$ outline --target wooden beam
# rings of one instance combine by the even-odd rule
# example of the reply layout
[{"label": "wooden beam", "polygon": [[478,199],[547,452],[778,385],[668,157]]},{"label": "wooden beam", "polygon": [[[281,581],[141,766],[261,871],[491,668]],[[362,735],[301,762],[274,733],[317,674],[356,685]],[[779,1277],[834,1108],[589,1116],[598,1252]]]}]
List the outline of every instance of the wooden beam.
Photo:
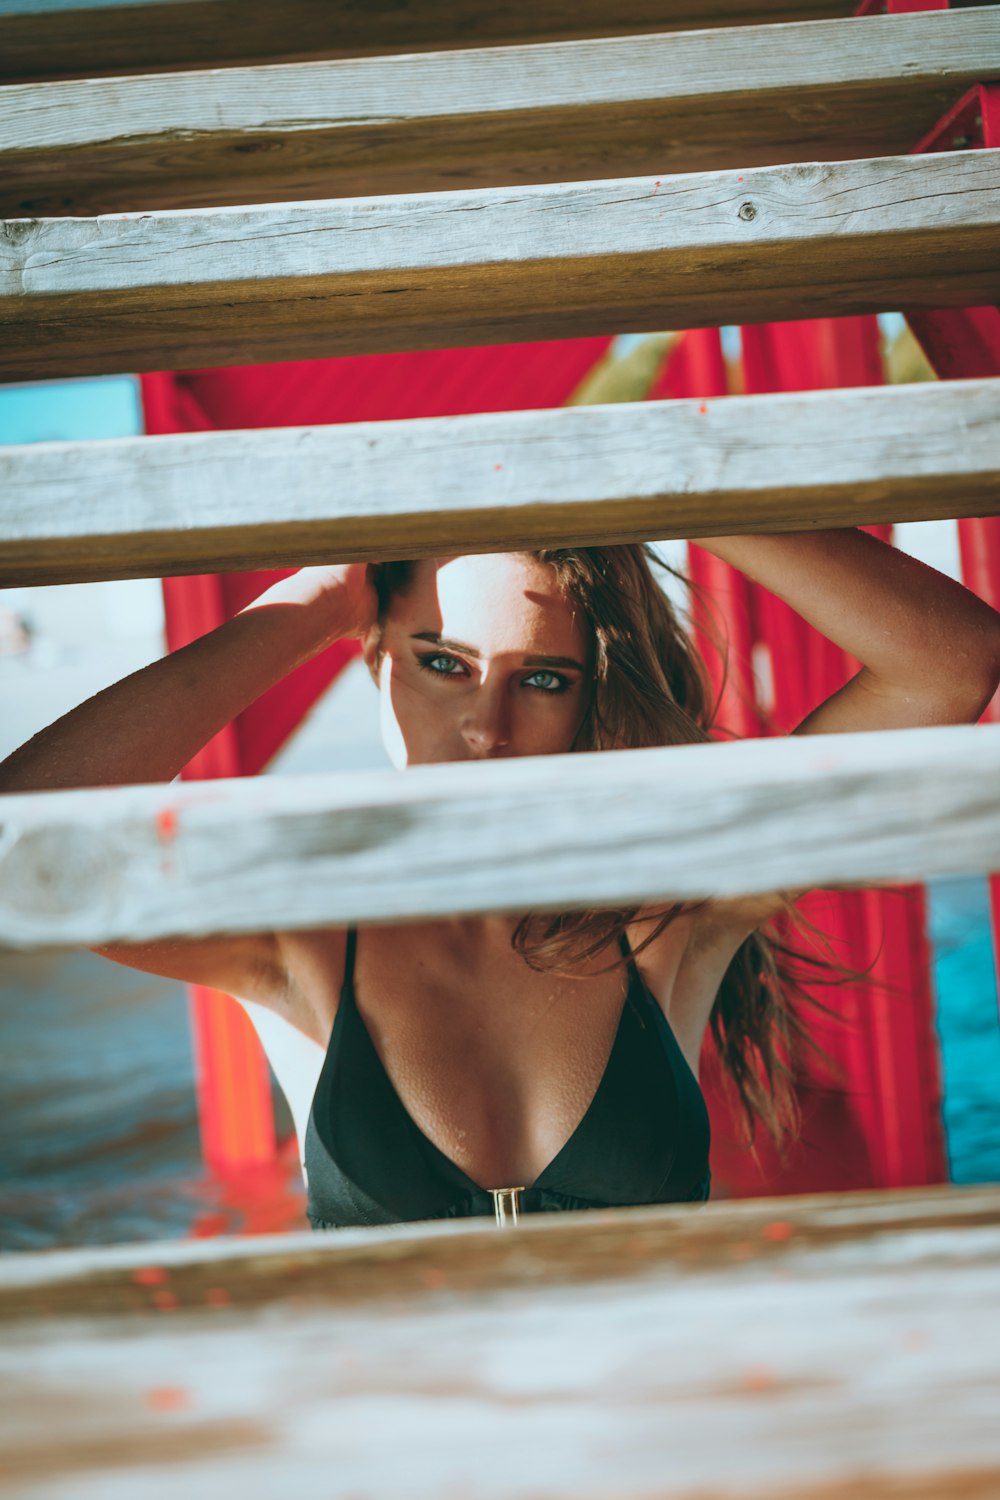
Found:
[{"label": "wooden beam", "polygon": [[16,948],[435,918],[440,916],[669,901],[983,871],[994,863],[1000,843],[1000,724],[794,738],[429,766],[332,778],[307,777],[10,795],[0,803],[0,943]]},{"label": "wooden beam", "polygon": [[1000,507],[1000,381],[987,380],[797,394],[632,404],[290,429],[204,433],[107,441],[0,446],[0,587],[358,560],[698,536],[743,531],[775,531],[986,514]]},{"label": "wooden beam", "polygon": [[[74,1316],[138,1318],[156,1308],[156,1288],[169,1285],[180,1306],[199,1315],[213,1286],[227,1287],[232,1304],[245,1310],[279,1306],[305,1296],[330,1308],[365,1307],[369,1312],[402,1299],[426,1303],[444,1280],[454,1295],[477,1295],[528,1284],[539,1288],[592,1286],[604,1282],[646,1280],[654,1266],[686,1281],[692,1272],[727,1273],[736,1262],[767,1277],[791,1259],[807,1255],[860,1262],[873,1253],[894,1256],[894,1245],[930,1250],[943,1235],[956,1248],[964,1242],[972,1257],[1000,1233],[1000,1187],[991,1184],[966,1187],[945,1186],[718,1201],[703,1205],[649,1206],[592,1213],[543,1213],[522,1216],[517,1229],[498,1232],[492,1222],[480,1219],[344,1229],[335,1234],[297,1233],[65,1248],[7,1255],[0,1259],[0,1324],[11,1337],[26,1319]],[[160,1276],[135,1276],[153,1263]],[[785,1222],[785,1232],[773,1234],[775,1218]]]},{"label": "wooden beam", "polygon": [[947,306],[1000,302],[1000,149],[603,182],[80,219],[12,220],[0,225],[0,378],[23,379],[563,337],[875,311],[909,306]]},{"label": "wooden beam", "polygon": [[763,26],[521,47],[14,87],[0,90],[0,215],[86,214],[509,185],[752,166],[797,161],[905,154],[971,84],[1000,71],[1000,5],[985,9]]},{"label": "wooden beam", "polygon": [[319,1488],[328,1499],[458,1496],[560,1500],[598,1494],[629,1500],[736,1497],[747,1500],[995,1500],[1000,1480],[1000,1426],[994,1419],[1000,1364],[999,1190],[989,1185],[541,1215],[503,1232],[469,1220],[378,1229],[6,1255],[0,1275],[4,1320],[0,1367],[5,1474],[10,1495],[235,1495],[252,1500]]},{"label": "wooden beam", "polygon": [[76,0],[51,0],[19,7],[16,0],[0,13],[0,83],[82,76],[406,52],[459,47],[540,42],[716,26],[850,16],[852,0],[619,0],[613,8],[603,0],[423,0],[393,0],[393,4],[359,4],[344,0],[284,0],[278,8],[269,0],[171,0],[167,2],[83,6]]}]

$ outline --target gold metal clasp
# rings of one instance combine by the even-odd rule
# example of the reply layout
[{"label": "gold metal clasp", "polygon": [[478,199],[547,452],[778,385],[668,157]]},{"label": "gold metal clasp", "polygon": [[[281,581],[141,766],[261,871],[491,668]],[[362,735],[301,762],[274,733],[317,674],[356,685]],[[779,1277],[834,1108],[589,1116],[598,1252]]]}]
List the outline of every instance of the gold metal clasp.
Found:
[{"label": "gold metal clasp", "polygon": [[489,1189],[494,1201],[496,1227],[507,1227],[518,1222],[519,1218],[519,1195],[525,1190],[523,1185],[498,1189]]}]

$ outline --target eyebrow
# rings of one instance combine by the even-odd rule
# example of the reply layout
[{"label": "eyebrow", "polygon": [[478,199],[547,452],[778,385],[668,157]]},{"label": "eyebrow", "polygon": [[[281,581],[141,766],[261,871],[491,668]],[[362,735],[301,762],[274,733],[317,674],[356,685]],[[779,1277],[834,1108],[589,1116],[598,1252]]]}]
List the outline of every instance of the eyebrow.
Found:
[{"label": "eyebrow", "polygon": [[[411,636],[412,640],[426,641],[447,650],[479,660],[482,654],[477,648],[450,638],[446,638],[434,632],[421,632]],[[533,656],[524,658],[524,666],[559,667],[573,669],[581,672],[585,670],[582,663],[573,658],[557,656]]]}]

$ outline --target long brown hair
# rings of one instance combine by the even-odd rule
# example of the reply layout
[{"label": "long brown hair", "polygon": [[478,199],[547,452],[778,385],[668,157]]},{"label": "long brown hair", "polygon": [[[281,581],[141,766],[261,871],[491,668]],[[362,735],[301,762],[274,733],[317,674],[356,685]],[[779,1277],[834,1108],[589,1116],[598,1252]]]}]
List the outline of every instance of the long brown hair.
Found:
[{"label": "long brown hair", "polygon": [[[564,597],[578,609],[591,634],[594,670],[590,700],[571,749],[584,751],[646,747],[709,741],[716,711],[704,662],[653,569],[662,569],[682,578],[644,543],[595,548],[549,548],[525,554],[552,566]],[[727,969],[711,1013],[710,1026],[723,1073],[733,1086],[750,1145],[759,1119],[782,1150],[800,1127],[794,1084],[799,1060],[806,1046],[821,1052],[797,1010],[803,1002],[829,1015],[833,1013],[803,987],[835,968],[856,978],[858,974],[780,939],[770,923],[770,936],[759,930],[744,940]],[[624,962],[619,940],[641,920],[650,928],[631,951],[639,954],[679,916],[707,903],[674,903],[654,913],[631,907],[524,916],[514,932],[513,946],[534,969],[560,972],[607,952],[610,968]],[[378,564],[373,573],[383,619],[393,594],[405,587],[413,571],[411,562]],[[785,910],[797,926],[817,932],[788,902]]]}]

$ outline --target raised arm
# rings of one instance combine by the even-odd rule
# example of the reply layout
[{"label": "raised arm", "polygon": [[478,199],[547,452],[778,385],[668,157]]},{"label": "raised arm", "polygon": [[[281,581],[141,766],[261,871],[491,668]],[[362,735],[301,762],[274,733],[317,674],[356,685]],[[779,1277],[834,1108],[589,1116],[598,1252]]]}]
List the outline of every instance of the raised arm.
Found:
[{"label": "raised arm", "polygon": [[[699,538],[699,544],[781,598],[824,635],[863,663],[856,675],[808,714],[792,733],[828,733],[914,727],[977,721],[1000,683],[1000,614],[964,586],[857,528],[763,535]],[[783,907],[782,895],[778,894],[713,902],[698,925],[707,960],[720,977],[738,942]]]},{"label": "raised arm", "polygon": [[[863,531],[848,529],[703,538],[697,543],[782,598],[808,622],[863,664],[853,679],[814,709],[793,733],[819,733],[912,727],[977,720],[1000,682],[1000,614],[961,585]],[[738,947],[799,891],[714,900],[690,916],[680,965],[668,931],[642,954],[639,965],[652,991],[669,1001],[671,1024],[689,1058],[697,1059],[721,982]],[[634,941],[645,936],[639,925]]]},{"label": "raised arm", "polygon": [[375,614],[374,592],[364,564],[303,569],[272,587],[232,619],[183,648],[134,673],[81,704],[35,736],[0,764],[0,793],[118,785],[169,781],[224,726],[275,683],[338,639],[362,634]]},{"label": "raised arm", "polygon": [[817,630],[864,664],[850,681],[813,710],[793,733],[818,733],[870,730],[977,721],[1000,682],[1000,614],[964,586],[869,534],[856,529],[705,538],[697,543],[782,598]]},{"label": "raised arm", "polygon": [[[210,738],[276,682],[340,638],[363,635],[376,616],[375,594],[364,564],[304,569],[277,584],[231,620],[191,644],[147,666],[84,702],[35,736],[0,765],[0,794],[170,781]],[[272,933],[236,937],[107,947],[96,950],[129,966],[230,991],[272,1005],[281,987],[284,973],[278,942]]]}]

